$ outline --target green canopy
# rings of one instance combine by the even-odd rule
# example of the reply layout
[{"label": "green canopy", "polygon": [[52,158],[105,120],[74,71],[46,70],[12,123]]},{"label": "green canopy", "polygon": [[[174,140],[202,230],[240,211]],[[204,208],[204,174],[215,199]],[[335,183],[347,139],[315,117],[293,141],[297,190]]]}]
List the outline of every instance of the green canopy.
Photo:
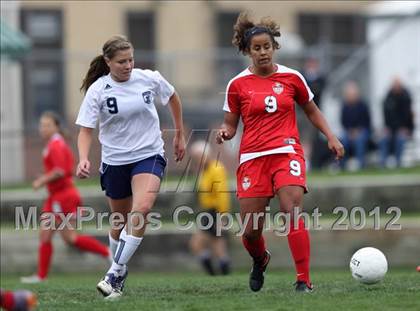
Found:
[{"label": "green canopy", "polygon": [[11,27],[1,20],[0,21],[0,26],[1,32],[0,30],[1,37],[0,35],[1,56],[7,56],[14,57],[19,56],[29,51],[31,45],[29,40],[24,34],[17,30],[12,29]]}]

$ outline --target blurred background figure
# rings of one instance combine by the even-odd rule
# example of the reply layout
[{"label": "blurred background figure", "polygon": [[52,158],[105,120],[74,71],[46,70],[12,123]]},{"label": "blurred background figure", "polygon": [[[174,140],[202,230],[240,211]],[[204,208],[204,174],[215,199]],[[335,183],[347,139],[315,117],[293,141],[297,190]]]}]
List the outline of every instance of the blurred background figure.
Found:
[{"label": "blurred background figure", "polygon": [[321,101],[322,93],[324,89],[326,82],[325,76],[321,69],[319,59],[312,57],[305,60],[303,74],[309,87],[314,95],[314,100],[318,107],[321,108]]},{"label": "blurred background figure", "polygon": [[[305,60],[303,71],[303,74],[309,87],[312,91],[314,95],[314,101],[317,106],[321,109],[322,99],[322,93],[325,87],[326,83],[326,78],[324,73],[321,69],[320,62],[317,58],[311,57]],[[311,143],[310,154],[310,167],[317,169],[322,168],[328,161],[330,157],[330,152],[320,132],[316,131],[314,127],[310,126],[306,130],[312,132],[310,136]]]},{"label": "blurred background figure", "polygon": [[217,260],[219,270],[222,275],[226,275],[230,273],[231,267],[230,259],[227,250],[227,232],[223,231],[218,236],[216,216],[218,214],[228,213],[230,209],[230,194],[228,191],[228,176],[223,164],[215,159],[211,149],[210,144],[202,140],[198,140],[191,146],[190,153],[193,162],[198,168],[198,175],[197,200],[200,208],[199,212],[206,212],[210,214],[213,221],[212,225],[209,224],[210,219],[206,217],[201,218],[202,220],[201,227],[210,227],[207,229],[202,229],[198,228],[191,237],[190,244],[191,250],[198,258],[205,271],[210,275],[216,275],[217,273],[213,265],[213,257]]},{"label": "blurred background figure", "polygon": [[387,166],[387,159],[391,152],[394,152],[397,167],[401,167],[401,161],[404,150],[404,145],[411,136],[414,129],[411,94],[409,92],[402,84],[400,78],[396,77],[393,82],[383,102],[383,108],[385,128],[383,134],[383,136],[379,144],[380,152],[380,163],[383,168]]},{"label": "blurred background figure", "polygon": [[[358,162],[358,169],[361,169],[365,167],[365,158],[371,131],[370,113],[366,103],[361,97],[358,85],[354,81],[350,81],[345,84],[343,92],[343,99],[341,113],[341,123],[344,130],[344,134],[341,140],[346,151],[350,151],[356,158]],[[346,152],[346,156],[341,162],[342,169],[344,169],[350,153]]]},{"label": "blurred background figure", "polygon": [[34,310],[37,304],[37,298],[35,294],[28,290],[23,290],[7,291],[0,288],[0,305],[4,310],[9,311],[29,311]]},{"label": "blurred background figure", "polygon": [[[64,241],[68,244],[74,246],[83,251],[91,252],[106,258],[110,257],[110,252],[107,246],[104,245],[92,237],[87,235],[79,235],[75,230],[76,224],[77,208],[82,204],[79,192],[74,185],[72,176],[74,167],[74,160],[73,155],[63,136],[59,117],[54,112],[43,112],[39,122],[39,133],[45,143],[45,148],[43,152],[44,172],[41,176],[34,180],[32,186],[35,191],[45,186],[48,190],[49,195],[43,206],[41,218],[38,266],[37,274],[21,278],[22,283],[38,283],[44,281],[47,277],[50,266],[53,250],[52,238],[55,232],[59,231]],[[57,229],[60,225],[62,221],[67,214],[72,214],[71,219],[71,223],[66,224],[63,229]],[[50,214],[54,214],[55,222],[45,220],[44,216],[50,218]]]}]

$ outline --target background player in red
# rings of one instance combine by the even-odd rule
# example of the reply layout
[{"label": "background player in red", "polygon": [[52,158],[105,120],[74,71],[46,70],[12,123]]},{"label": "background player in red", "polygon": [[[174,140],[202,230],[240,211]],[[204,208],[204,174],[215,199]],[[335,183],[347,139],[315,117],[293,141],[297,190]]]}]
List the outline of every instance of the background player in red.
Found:
[{"label": "background player in red", "polygon": [[[274,38],[280,36],[279,26],[269,18],[264,18],[257,24],[250,20],[246,14],[241,13],[235,25],[233,43],[239,51],[250,57],[252,64],[228,83],[224,107],[225,113],[224,122],[217,136],[217,142],[221,143],[235,136],[239,119],[244,123],[240,149],[240,163],[237,173],[237,194],[239,199],[242,219],[246,219],[246,214],[263,213],[271,198],[275,195],[279,196],[281,210],[290,214],[288,241],[295,264],[297,274],[296,291],[303,292],[313,291],[309,275],[310,247],[309,234],[302,219],[293,219],[293,209],[302,207],[303,194],[306,190],[305,161],[296,123],[295,102],[300,106],[314,126],[320,130],[328,139],[328,147],[335,153],[337,160],[344,156],[344,148],[330,129],[325,119],[313,100],[313,95],[302,75],[295,70],[273,63],[273,55],[280,45]],[[255,228],[251,214],[242,238],[243,244],[253,259],[253,265],[249,282],[251,290],[258,291],[262,288],[264,281],[264,273],[270,259],[270,254],[266,248],[262,232],[264,221],[262,217],[256,218]]]},{"label": "background player in red", "polygon": [[[60,133],[61,132],[59,116],[52,112],[45,112],[41,117],[39,125],[39,129],[40,135],[45,142],[46,146],[43,152],[43,160],[45,173],[35,180],[32,185],[34,190],[37,190],[44,186],[47,187],[49,195],[43,206],[42,213],[59,213],[76,215],[77,207],[81,205],[81,199],[78,191],[74,185],[72,177],[74,166],[74,158],[71,150]],[[56,217],[55,225],[50,225],[46,222],[40,221],[46,226],[41,225],[38,268],[38,271],[36,275],[21,278],[22,283],[36,283],[45,280],[47,276],[53,251],[52,238],[62,218]],[[110,258],[110,252],[108,248],[92,237],[85,235],[80,235],[73,229],[66,225],[60,232],[61,236],[66,243],[85,251],[93,252],[106,258]],[[72,223],[73,228],[76,226]]]}]

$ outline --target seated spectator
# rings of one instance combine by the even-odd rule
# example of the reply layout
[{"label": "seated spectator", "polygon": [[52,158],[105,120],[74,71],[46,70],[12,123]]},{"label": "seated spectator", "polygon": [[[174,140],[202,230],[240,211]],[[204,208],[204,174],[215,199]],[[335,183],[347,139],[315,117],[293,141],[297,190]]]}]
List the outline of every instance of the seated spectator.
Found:
[{"label": "seated spectator", "polygon": [[384,120],[385,126],[383,136],[379,144],[380,150],[380,163],[382,167],[386,167],[386,163],[391,150],[392,149],[395,155],[396,161],[396,165],[400,168],[405,142],[411,137],[414,128],[413,117],[413,113],[411,107],[411,97],[409,92],[402,84],[400,78],[395,78],[390,89],[387,94],[384,100],[383,105]]},{"label": "seated spectator", "polygon": [[[344,88],[343,97],[343,103],[341,113],[341,123],[344,129],[344,135],[341,140],[346,150],[352,150],[357,159],[359,168],[365,168],[365,156],[369,140],[371,124],[370,123],[370,115],[368,107],[364,100],[360,96],[359,86],[353,81],[348,81]],[[341,163],[343,169],[344,168],[349,155],[347,154]]]}]

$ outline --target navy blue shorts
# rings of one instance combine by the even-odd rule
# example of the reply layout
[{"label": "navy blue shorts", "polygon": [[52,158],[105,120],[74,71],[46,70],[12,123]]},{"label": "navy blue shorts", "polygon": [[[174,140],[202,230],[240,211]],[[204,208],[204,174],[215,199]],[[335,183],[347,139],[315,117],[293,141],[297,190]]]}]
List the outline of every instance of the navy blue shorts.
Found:
[{"label": "navy blue shorts", "polygon": [[105,191],[106,195],[112,199],[123,199],[132,196],[131,182],[132,176],[142,173],[147,173],[155,175],[161,179],[163,178],[166,165],[166,160],[160,155],[156,155],[130,164],[116,166],[103,163],[101,165],[101,174],[100,181],[102,190]]}]

